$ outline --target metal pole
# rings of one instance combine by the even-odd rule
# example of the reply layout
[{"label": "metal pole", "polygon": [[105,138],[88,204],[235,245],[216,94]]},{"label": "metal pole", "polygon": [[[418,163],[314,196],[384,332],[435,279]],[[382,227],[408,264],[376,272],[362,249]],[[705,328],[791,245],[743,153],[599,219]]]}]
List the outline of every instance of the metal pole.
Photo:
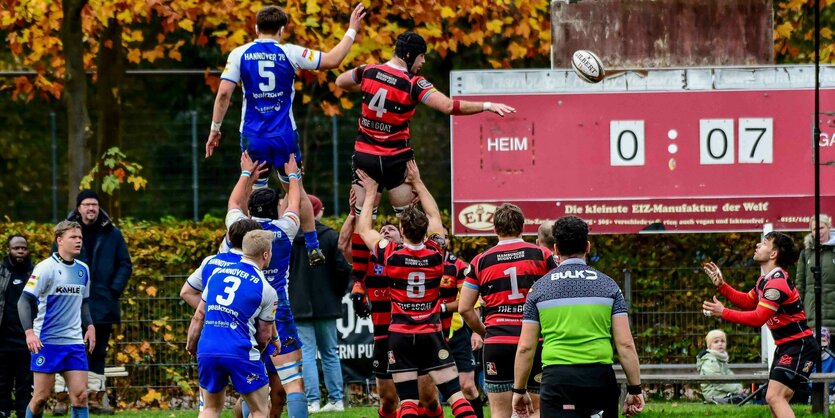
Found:
[{"label": "metal pole", "polygon": [[198,164],[198,159],[197,154],[198,150],[197,129],[197,111],[191,111],[191,125],[192,159],[192,178],[193,212],[193,219],[196,223],[199,219],[198,203],[199,199]]},{"label": "metal pole", "polygon": [[51,128],[51,159],[52,171],[51,176],[52,183],[51,187],[52,197],[52,219],[53,223],[58,223],[58,204],[57,169],[57,125],[55,112],[49,112]]},{"label": "metal pole", "polygon": [[[812,271],[815,282],[815,332],[819,347],[821,343],[822,309],[822,286],[819,231],[820,211],[820,157],[819,153],[820,143],[820,101],[819,97],[820,91],[819,73],[820,61],[820,15],[819,0],[814,1],[814,31],[815,71],[813,134],[814,164],[814,199],[815,213],[814,228],[812,232],[815,244],[814,264]],[[822,383],[813,384],[812,412],[823,412],[828,405],[828,397],[824,391],[826,386]],[[816,368],[817,372],[822,372],[822,357],[823,351],[821,350],[816,362]]]},{"label": "metal pole", "polygon": [[338,155],[338,142],[337,121],[337,117],[335,116],[331,116],[332,126],[332,155],[333,177],[333,206],[334,216],[339,216],[339,178]]}]

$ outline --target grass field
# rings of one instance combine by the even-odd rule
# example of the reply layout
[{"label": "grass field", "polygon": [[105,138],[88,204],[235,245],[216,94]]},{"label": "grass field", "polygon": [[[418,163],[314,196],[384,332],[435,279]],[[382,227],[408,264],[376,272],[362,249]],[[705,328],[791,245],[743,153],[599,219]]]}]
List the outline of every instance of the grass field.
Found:
[{"label": "grass field", "polygon": [[[639,417],[652,418],[676,418],[715,417],[738,418],[765,418],[771,416],[766,406],[760,405],[748,405],[741,407],[722,405],[708,405],[692,402],[652,402]],[[146,411],[130,411],[118,412],[116,416],[122,418],[192,418],[197,416],[197,411],[182,411],[148,410]],[[341,413],[320,413],[312,415],[313,418],[377,418],[376,409],[369,407],[353,407]],[[811,414],[811,406],[799,406],[794,408],[797,417],[822,417],[822,414]],[[226,410],[221,418],[232,418],[231,411]],[[448,408],[445,408],[446,416],[452,418]],[[487,416],[487,408],[485,410]]]}]

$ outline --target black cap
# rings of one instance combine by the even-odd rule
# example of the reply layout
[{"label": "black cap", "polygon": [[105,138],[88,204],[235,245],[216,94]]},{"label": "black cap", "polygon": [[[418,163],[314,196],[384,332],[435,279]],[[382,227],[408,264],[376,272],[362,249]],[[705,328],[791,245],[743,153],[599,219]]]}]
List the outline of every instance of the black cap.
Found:
[{"label": "black cap", "polygon": [[80,206],[83,200],[90,198],[94,198],[97,202],[100,201],[99,195],[96,191],[89,189],[85,189],[80,192],[77,196],[76,203],[76,207]]}]

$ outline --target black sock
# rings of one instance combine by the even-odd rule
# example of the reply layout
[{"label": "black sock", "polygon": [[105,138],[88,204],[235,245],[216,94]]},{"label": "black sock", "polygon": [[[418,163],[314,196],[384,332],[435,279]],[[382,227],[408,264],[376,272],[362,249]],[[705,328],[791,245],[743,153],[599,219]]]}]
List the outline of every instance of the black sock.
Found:
[{"label": "black sock", "polygon": [[479,396],[474,399],[470,400],[469,401],[477,418],[484,418],[483,409],[483,402],[480,394]]}]

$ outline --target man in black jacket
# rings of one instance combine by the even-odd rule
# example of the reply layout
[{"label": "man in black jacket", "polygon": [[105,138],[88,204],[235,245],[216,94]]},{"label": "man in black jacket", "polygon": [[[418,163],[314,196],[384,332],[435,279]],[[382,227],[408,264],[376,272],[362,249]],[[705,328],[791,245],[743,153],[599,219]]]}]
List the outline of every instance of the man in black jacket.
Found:
[{"label": "man in black jacket", "polygon": [[[9,417],[14,410],[18,418],[24,418],[26,408],[32,396],[33,377],[29,367],[31,359],[18,312],[17,303],[34,267],[30,259],[27,241],[23,235],[13,234],[6,240],[7,254],[0,265],[0,417]],[[11,396],[14,390],[14,403]]]},{"label": "man in black jacket", "polygon": [[[113,409],[104,404],[103,400],[106,390],[104,373],[106,352],[113,329],[113,325],[120,323],[120,309],[119,298],[127,285],[133,269],[127,246],[121,231],[113,225],[112,221],[106,212],[100,209],[98,194],[92,190],[83,190],[77,195],[76,208],[67,218],[82,225],[83,247],[79,259],[89,266],[91,276],[90,309],[96,332],[96,342],[95,349],[88,357],[89,370],[88,381],[90,414],[113,414]],[[67,399],[63,380],[57,377],[55,386],[59,402],[53,411],[56,416],[67,410],[61,403]]]},{"label": "man in black jacket", "polygon": [[337,335],[336,322],[342,315],[342,297],[346,294],[351,268],[338,248],[338,233],[320,222],[323,212],[323,205],[317,197],[308,194],[314,210],[318,239],[326,261],[324,265],[313,267],[309,266],[304,237],[297,236],[293,243],[290,268],[289,289],[289,297],[299,336],[302,341],[303,374],[309,413],[320,411],[320,394],[318,372],[316,365],[316,356],[317,348],[321,356],[323,372],[329,400],[321,411],[344,411],[342,373],[337,351]]}]

